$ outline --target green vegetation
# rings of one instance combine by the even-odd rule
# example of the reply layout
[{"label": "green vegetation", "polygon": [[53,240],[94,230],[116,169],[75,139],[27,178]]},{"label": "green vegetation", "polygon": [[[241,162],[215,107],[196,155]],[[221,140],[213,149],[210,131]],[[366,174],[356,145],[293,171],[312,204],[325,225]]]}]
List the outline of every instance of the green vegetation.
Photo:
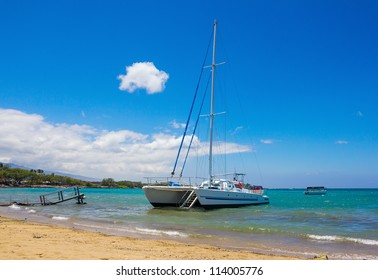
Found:
[{"label": "green vegetation", "polygon": [[140,182],[124,181],[119,181],[117,182],[113,180],[115,179],[110,178],[106,178],[102,180],[101,185],[101,186],[117,188],[140,188],[144,185]]},{"label": "green vegetation", "polygon": [[122,181],[116,182],[114,179],[110,178],[103,179],[102,182],[92,182],[84,181],[77,179],[69,177],[52,174],[45,174],[43,170],[39,169],[35,170],[36,169],[27,170],[19,168],[12,168],[6,164],[0,163],[0,187],[25,187],[34,186],[32,187],[41,186],[70,186],[93,187],[125,188],[142,188],[142,182]]},{"label": "green vegetation", "polygon": [[117,187],[122,188],[142,188],[143,186],[142,182],[125,181],[118,181],[117,183]]}]

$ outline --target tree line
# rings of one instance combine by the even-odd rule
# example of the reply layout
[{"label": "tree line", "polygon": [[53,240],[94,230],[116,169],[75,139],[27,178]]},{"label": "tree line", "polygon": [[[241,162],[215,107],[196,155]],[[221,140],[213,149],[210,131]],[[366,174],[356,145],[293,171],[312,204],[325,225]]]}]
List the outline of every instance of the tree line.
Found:
[{"label": "tree line", "polygon": [[142,182],[120,181],[116,182],[113,178],[106,178],[99,182],[90,182],[77,179],[66,176],[56,175],[54,173],[50,174],[45,174],[43,169],[33,169],[27,170],[19,168],[13,168],[6,164],[0,163],[0,186],[13,187],[41,186],[70,186],[93,187],[125,188],[142,188]]}]

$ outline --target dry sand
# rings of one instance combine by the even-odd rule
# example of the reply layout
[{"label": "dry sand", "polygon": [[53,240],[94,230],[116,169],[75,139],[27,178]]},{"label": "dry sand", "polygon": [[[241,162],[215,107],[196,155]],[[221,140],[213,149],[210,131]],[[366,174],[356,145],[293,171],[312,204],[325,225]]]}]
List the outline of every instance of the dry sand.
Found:
[{"label": "dry sand", "polygon": [[259,254],[247,251],[233,250],[228,250],[208,245],[188,244],[166,240],[155,240],[141,239],[119,236],[115,236],[75,229],[50,225],[38,224],[12,219],[0,217],[0,260],[112,260],[209,260],[219,260],[223,259],[234,260],[272,260],[283,259],[285,260],[296,259],[291,257]]}]

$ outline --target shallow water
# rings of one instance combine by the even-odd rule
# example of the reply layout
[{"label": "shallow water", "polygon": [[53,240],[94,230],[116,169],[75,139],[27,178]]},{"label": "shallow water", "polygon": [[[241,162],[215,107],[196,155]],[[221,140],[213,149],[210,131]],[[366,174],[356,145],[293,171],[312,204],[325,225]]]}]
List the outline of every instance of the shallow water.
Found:
[{"label": "shallow water", "polygon": [[[81,189],[85,193],[87,205],[77,205],[74,201],[56,205],[27,207],[20,206],[0,207],[0,215],[19,218],[39,222],[56,224],[118,235],[135,236],[145,238],[173,239],[185,242],[205,243],[230,248],[239,248],[261,252],[306,257],[312,257],[319,254],[326,254],[333,259],[378,259],[378,189],[329,189],[325,196],[309,196],[303,194],[303,190],[273,189],[265,191],[270,198],[270,205],[251,206],[238,208],[207,210],[196,208],[188,210],[160,208],[154,208],[148,203],[141,189]],[[27,189],[7,188],[0,190],[0,204],[13,201],[22,202],[39,202],[39,195],[55,189]]]}]

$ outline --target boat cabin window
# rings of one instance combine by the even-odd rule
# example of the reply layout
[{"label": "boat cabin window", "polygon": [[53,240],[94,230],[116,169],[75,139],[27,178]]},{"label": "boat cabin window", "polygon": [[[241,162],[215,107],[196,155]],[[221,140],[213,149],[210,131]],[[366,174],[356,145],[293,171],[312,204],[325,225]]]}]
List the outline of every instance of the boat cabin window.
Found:
[{"label": "boat cabin window", "polygon": [[220,185],[219,183],[214,183],[210,185],[212,186],[208,188],[212,189],[219,189]]}]

